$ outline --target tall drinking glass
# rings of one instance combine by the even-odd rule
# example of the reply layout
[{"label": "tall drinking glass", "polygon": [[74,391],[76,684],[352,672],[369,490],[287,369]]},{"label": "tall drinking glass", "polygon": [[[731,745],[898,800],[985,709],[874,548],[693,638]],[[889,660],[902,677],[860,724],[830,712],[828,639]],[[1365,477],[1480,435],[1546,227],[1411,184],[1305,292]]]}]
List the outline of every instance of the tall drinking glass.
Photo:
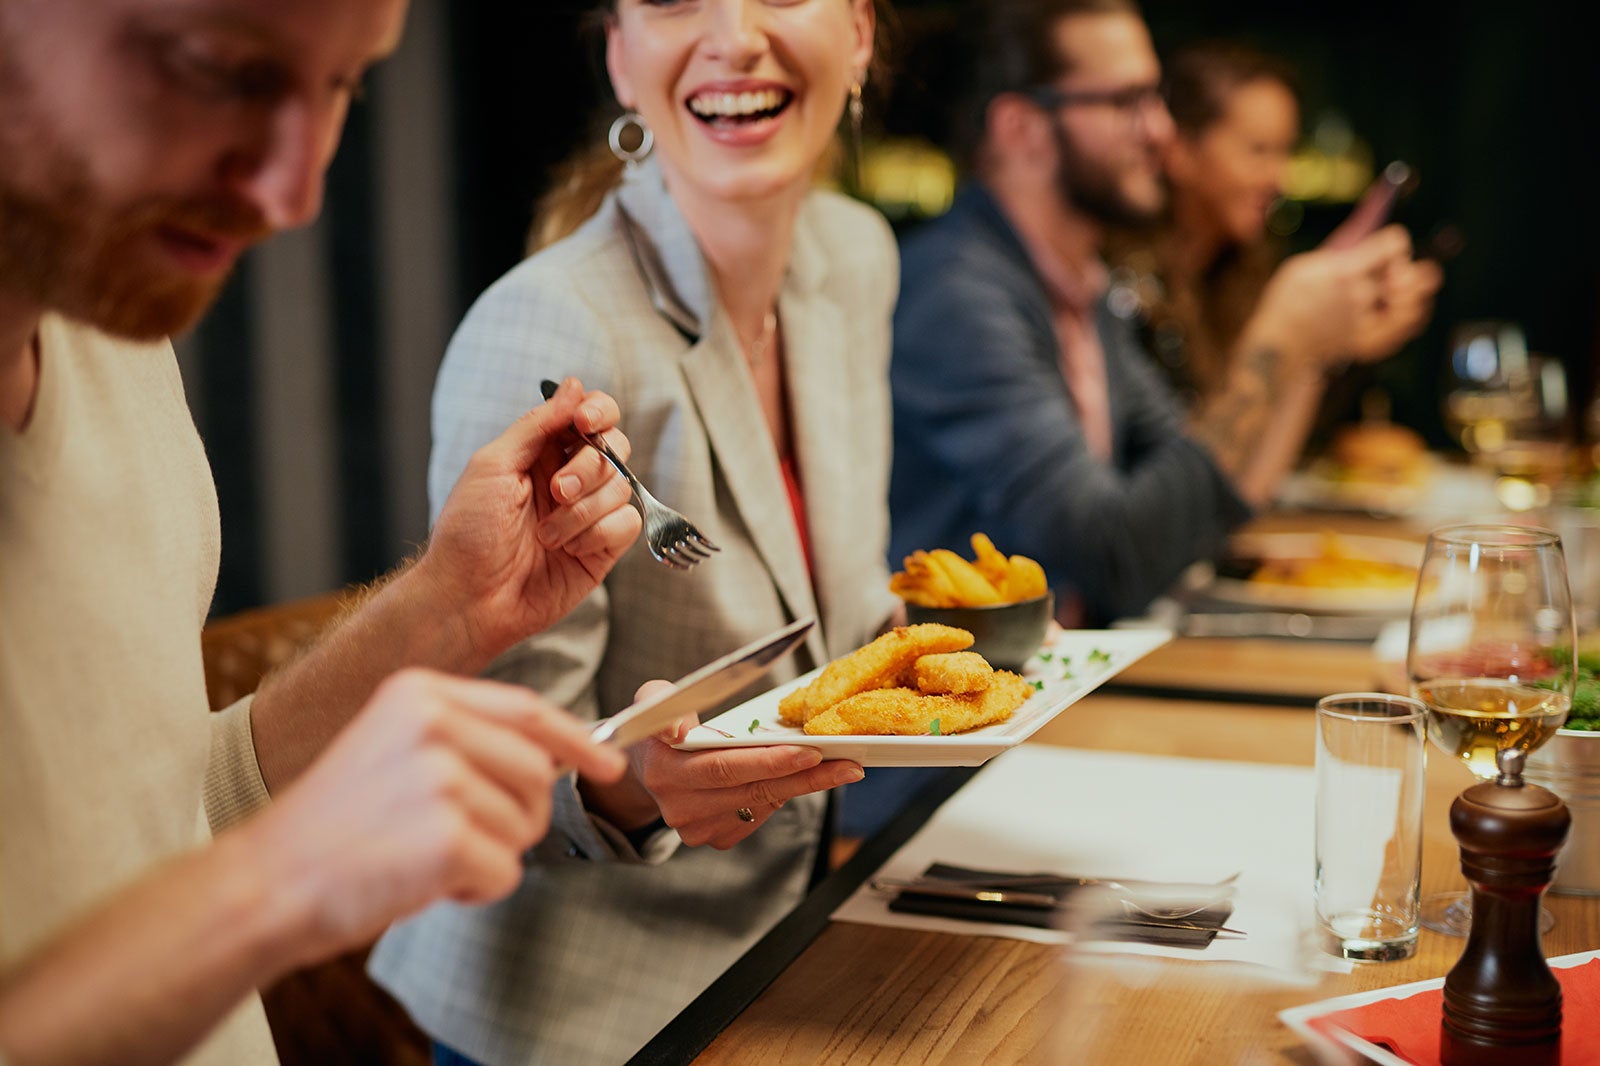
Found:
[{"label": "tall drinking glass", "polygon": [[[1572,603],[1560,538],[1548,529],[1507,525],[1461,525],[1437,529],[1428,537],[1412,612],[1407,664],[1412,694],[1427,706],[1428,735],[1438,749],[1463,763],[1480,781],[1496,777],[1495,754],[1502,749],[1534,750],[1555,735],[1567,716],[1574,689],[1575,634]],[[1465,936],[1470,926],[1470,899],[1464,892],[1425,897],[1420,918],[1424,927],[1450,935]]]},{"label": "tall drinking glass", "polygon": [[1324,950],[1351,960],[1389,961],[1411,957],[1417,946],[1426,742],[1424,738],[1425,707],[1417,701],[1403,696],[1354,692],[1324,697],[1317,706],[1315,837],[1316,911]]}]

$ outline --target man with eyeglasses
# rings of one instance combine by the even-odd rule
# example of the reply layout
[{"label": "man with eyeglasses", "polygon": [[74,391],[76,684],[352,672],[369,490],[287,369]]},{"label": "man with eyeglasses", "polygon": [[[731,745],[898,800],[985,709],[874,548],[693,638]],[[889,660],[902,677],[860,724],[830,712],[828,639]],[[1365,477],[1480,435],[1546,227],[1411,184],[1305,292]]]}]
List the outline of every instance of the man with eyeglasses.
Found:
[{"label": "man with eyeglasses", "polygon": [[1224,390],[1191,418],[1184,415],[1131,329],[1109,304],[1101,247],[1107,228],[1144,226],[1157,220],[1167,202],[1160,161],[1174,129],[1160,92],[1160,67],[1144,22],[1132,0],[991,0],[975,66],[978,78],[967,122],[971,179],[948,214],[915,234],[903,247],[901,296],[894,323],[894,450],[891,551],[895,560],[917,548],[964,547],[971,532],[986,531],[1001,550],[1038,558],[1056,590],[1062,622],[1099,624],[1141,611],[1191,563],[1218,550],[1228,532],[1269,500],[1303,446],[1328,367],[1344,355],[1328,337],[1345,336],[1354,316],[1384,316],[1387,292],[1412,266],[1408,238],[1397,226],[1348,250],[1298,257],[1274,283],[1288,285],[1317,271],[1337,277],[1320,301],[1287,299],[1291,312],[1256,329]]}]

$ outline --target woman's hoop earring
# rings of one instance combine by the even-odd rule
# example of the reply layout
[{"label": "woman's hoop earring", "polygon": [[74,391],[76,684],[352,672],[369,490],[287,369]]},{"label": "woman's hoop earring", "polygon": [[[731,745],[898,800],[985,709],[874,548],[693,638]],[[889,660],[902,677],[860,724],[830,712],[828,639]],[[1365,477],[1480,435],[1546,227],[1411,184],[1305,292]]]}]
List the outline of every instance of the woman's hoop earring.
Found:
[{"label": "woman's hoop earring", "polygon": [[[637,112],[629,111],[617,117],[611,125],[608,135],[608,144],[611,152],[631,170],[649,155],[653,146],[653,134]],[[623,147],[622,136],[629,126],[637,127],[639,134],[638,144],[631,149]]]}]

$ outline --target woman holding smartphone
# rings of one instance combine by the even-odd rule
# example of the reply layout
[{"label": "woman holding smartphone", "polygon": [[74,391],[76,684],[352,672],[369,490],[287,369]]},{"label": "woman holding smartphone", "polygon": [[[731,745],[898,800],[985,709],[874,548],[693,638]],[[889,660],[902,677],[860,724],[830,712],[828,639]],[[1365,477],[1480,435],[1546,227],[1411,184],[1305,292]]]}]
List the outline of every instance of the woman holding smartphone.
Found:
[{"label": "woman holding smartphone", "polygon": [[[584,219],[575,231],[531,256],[484,293],[453,338],[436,384],[430,490],[436,505],[472,451],[537,399],[540,381],[572,375],[619,398],[633,450],[630,465],[656,496],[688,516],[722,551],[690,572],[671,570],[635,549],[567,620],[498,661],[492,675],[529,684],[578,713],[602,718],[626,706],[645,679],[678,676],[799,616],[819,619],[805,646],[763,684],[781,681],[867,642],[892,616],[885,563],[889,445],[888,332],[898,273],[889,227],[869,209],[812,187],[848,104],[856,110],[875,48],[873,0],[616,0],[603,6],[609,82],[625,112],[611,128],[610,157],[579,163],[546,206],[546,221]],[[860,778],[861,768],[792,745],[685,754],[656,739],[633,749],[631,773],[617,786],[559,788],[553,833],[528,859],[522,887],[494,908],[438,907],[389,933],[373,955],[372,970],[437,1042],[438,1062],[605,1064],[624,1061],[787,912],[824,866],[825,790]]]},{"label": "woman holding smartphone", "polygon": [[[1343,227],[1319,250],[1284,260],[1281,245],[1266,232],[1269,213],[1283,191],[1290,158],[1299,137],[1299,111],[1293,72],[1282,62],[1235,41],[1204,41],[1177,50],[1165,65],[1165,93],[1177,132],[1164,160],[1171,191],[1169,220],[1155,233],[1125,237],[1115,258],[1144,278],[1137,288],[1151,332],[1151,350],[1194,405],[1217,393],[1232,363],[1262,337],[1271,337],[1276,348],[1296,347],[1319,362],[1368,361],[1390,355],[1425,326],[1441,276],[1435,264],[1412,262],[1409,241],[1401,228],[1368,226],[1358,233]],[[1364,249],[1377,251],[1377,298],[1353,313],[1340,313],[1353,281],[1349,271]],[[1303,398],[1314,407],[1321,389],[1306,388]]]}]

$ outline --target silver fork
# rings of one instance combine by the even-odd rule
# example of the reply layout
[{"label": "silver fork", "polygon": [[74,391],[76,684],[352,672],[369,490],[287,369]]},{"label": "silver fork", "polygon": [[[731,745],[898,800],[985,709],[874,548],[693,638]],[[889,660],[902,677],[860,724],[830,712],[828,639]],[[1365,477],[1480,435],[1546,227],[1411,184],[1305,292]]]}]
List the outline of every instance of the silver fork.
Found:
[{"label": "silver fork", "polygon": [[[632,503],[641,516],[645,542],[653,558],[670,568],[687,571],[721,550],[680,513],[655,499],[605,441],[602,437],[586,433],[573,426],[574,431],[590,446],[604,456],[629,484],[632,492]],[[555,381],[545,380],[541,382],[541,392],[548,401],[559,387]]]}]

